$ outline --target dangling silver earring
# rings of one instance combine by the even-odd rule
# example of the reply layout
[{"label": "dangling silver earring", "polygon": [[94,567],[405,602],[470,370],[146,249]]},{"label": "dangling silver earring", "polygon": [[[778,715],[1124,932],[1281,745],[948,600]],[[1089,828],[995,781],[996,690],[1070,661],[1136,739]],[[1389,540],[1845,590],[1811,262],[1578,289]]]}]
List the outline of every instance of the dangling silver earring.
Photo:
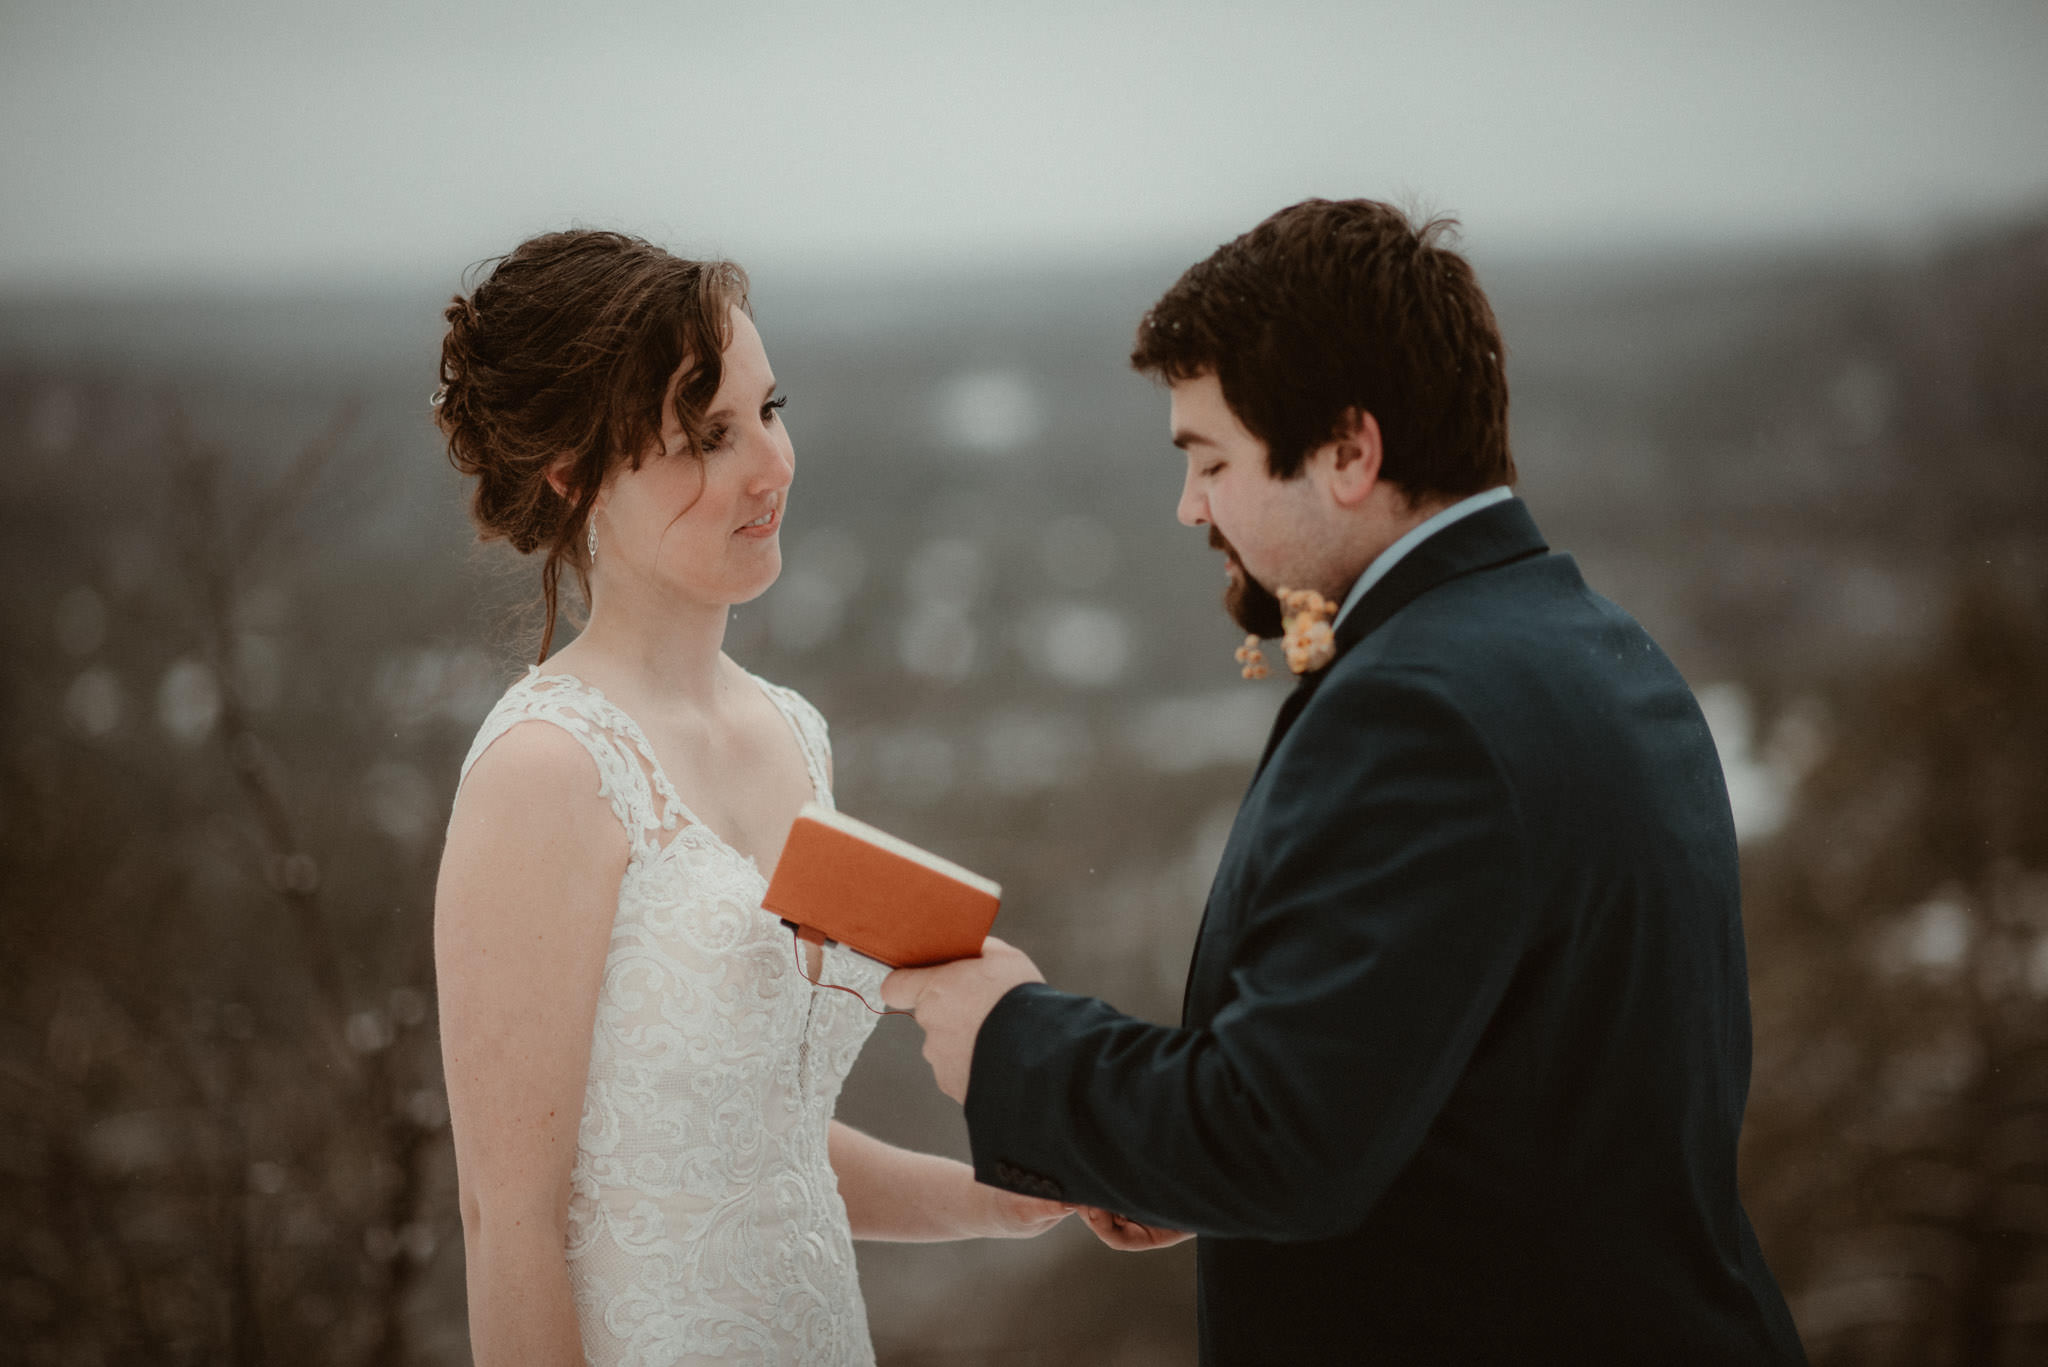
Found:
[{"label": "dangling silver earring", "polygon": [[593,566],[597,555],[598,543],[598,535],[593,516],[588,526],[587,535],[587,542],[589,558]]}]

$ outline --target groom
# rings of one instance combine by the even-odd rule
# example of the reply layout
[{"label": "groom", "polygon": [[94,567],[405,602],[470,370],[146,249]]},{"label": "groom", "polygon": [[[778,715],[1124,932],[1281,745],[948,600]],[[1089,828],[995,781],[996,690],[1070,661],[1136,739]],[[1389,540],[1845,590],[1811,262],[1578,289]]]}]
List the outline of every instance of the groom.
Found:
[{"label": "groom", "polygon": [[1085,1206],[1106,1242],[1143,1248],[1196,1231],[1203,1363],[1801,1363],[1803,1351],[1736,1193],[1736,1150],[1748,1079],[1750,1040],[1735,840],[1715,747],[1685,682],[1635,621],[1587,588],[1571,558],[1549,551],[1511,484],[1501,340],[1468,263],[1384,204],[1309,200],[1276,214],[1186,272],[1140,323],[1133,364],[1170,385],[1173,440],[1188,459],[1178,515],[1226,552],[1232,614],[1260,637],[1281,632],[1274,589],[1313,589],[1340,606],[1333,640],[1283,705],[1212,884],[1178,1027],[1155,1025],[1049,987],[1023,953],[991,939],[982,958],[891,975],[884,996],[915,1011],[940,1087],[964,1103],[978,1177],[986,1183]]}]

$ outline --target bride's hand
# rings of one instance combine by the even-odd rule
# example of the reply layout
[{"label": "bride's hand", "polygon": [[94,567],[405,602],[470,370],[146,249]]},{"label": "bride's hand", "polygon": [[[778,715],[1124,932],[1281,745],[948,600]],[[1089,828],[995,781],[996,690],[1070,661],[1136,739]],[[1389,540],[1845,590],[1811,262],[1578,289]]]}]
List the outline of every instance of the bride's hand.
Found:
[{"label": "bride's hand", "polygon": [[1034,1237],[1050,1229],[1071,1214],[1077,1207],[1067,1203],[1045,1200],[1000,1188],[984,1186],[990,1202],[992,1227],[989,1237],[1010,1238]]},{"label": "bride's hand", "polygon": [[1111,1248],[1121,1251],[1144,1251],[1168,1247],[1194,1237],[1190,1232],[1146,1225],[1126,1217],[1096,1207],[1079,1207],[1082,1216],[1101,1241]]}]

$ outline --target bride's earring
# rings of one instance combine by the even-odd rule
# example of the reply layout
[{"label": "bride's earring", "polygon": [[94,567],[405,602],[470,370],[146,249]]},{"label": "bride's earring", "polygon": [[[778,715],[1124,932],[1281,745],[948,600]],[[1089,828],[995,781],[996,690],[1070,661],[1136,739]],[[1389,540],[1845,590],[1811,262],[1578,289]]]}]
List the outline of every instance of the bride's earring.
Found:
[{"label": "bride's earring", "polygon": [[593,566],[597,555],[598,543],[598,535],[593,514],[587,530],[587,544],[589,558]]}]

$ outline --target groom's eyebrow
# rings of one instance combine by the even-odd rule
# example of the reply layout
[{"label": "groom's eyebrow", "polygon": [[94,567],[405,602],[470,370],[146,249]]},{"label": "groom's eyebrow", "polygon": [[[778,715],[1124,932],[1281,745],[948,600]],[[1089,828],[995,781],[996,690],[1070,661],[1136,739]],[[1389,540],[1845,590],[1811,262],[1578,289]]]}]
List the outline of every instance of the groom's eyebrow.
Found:
[{"label": "groom's eyebrow", "polygon": [[1195,445],[1214,446],[1215,442],[1206,436],[1188,429],[1176,429],[1172,435],[1172,445],[1183,450]]}]

